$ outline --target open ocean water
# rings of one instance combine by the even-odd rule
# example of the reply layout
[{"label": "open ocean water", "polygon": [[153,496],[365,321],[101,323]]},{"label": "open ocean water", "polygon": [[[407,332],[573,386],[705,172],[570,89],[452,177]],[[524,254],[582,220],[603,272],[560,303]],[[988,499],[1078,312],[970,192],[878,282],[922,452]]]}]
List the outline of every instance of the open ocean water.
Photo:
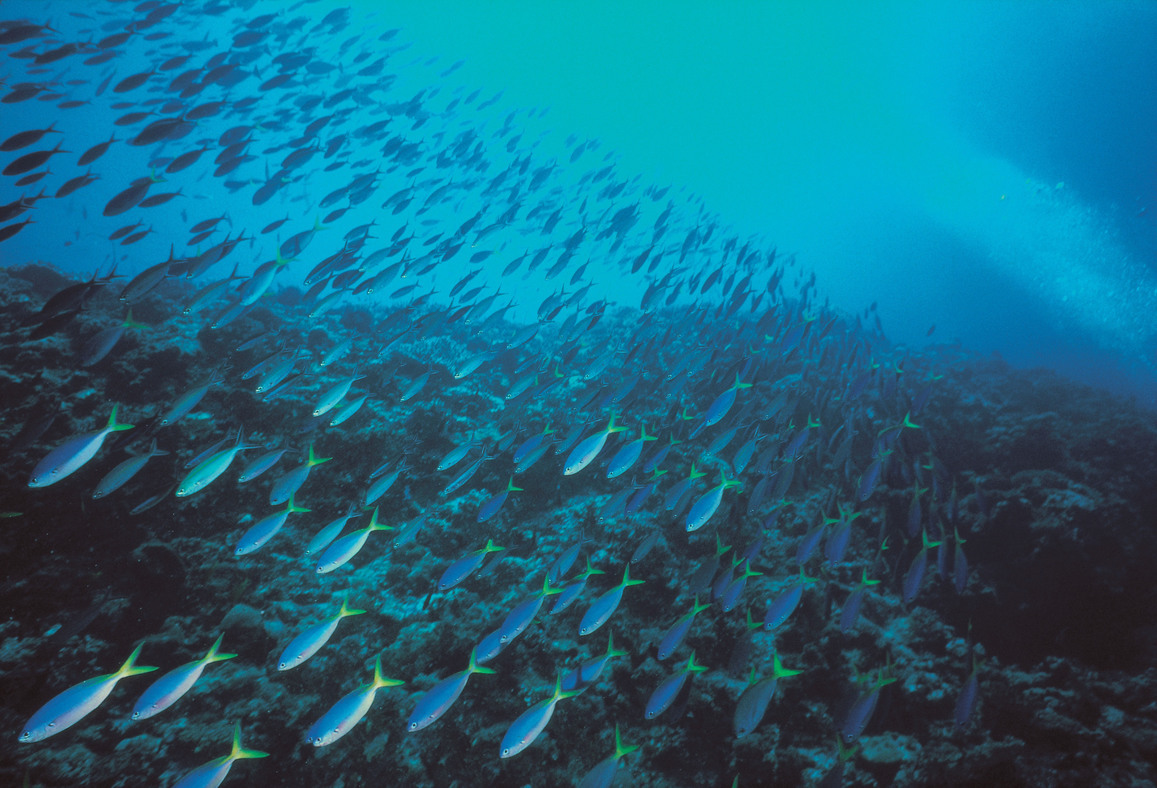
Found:
[{"label": "open ocean water", "polygon": [[0,713],[0,783],[33,786],[317,786],[1154,785],[1157,781],[1157,496],[1152,483],[1157,460],[1157,5],[1150,3],[461,3],[6,0],[0,4]]}]

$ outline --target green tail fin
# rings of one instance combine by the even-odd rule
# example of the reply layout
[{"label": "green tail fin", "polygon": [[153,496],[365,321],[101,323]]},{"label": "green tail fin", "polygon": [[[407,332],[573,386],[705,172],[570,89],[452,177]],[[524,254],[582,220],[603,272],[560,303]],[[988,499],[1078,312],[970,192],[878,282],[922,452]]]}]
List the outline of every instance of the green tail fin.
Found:
[{"label": "green tail fin", "polygon": [[115,404],[106,426],[107,429],[114,432],[132,429],[134,425],[116,422],[116,414],[119,406]]},{"label": "green tail fin", "polygon": [[622,743],[619,727],[616,723],[615,732],[615,753],[613,757],[616,761],[624,756],[640,749],[642,745],[626,745]]},{"label": "green tail fin", "polygon": [[387,678],[382,673],[381,655],[376,658],[375,664],[373,681],[372,685],[374,689],[403,685],[405,683],[403,680]]},{"label": "green tail fin", "polygon": [[471,650],[467,671],[468,673],[490,674],[494,674],[496,671],[490,668],[478,665],[476,661],[476,648]]},{"label": "green tail fin", "polygon": [[348,597],[344,598],[340,609],[338,615],[339,618],[344,617],[358,615],[366,613],[366,610],[348,607]]},{"label": "green tail fin", "polygon": [[223,639],[223,633],[217,639],[201,662],[207,665],[213,663],[223,661],[234,658],[238,654],[220,652],[219,649]]},{"label": "green tail fin", "polygon": [[120,678],[151,672],[157,670],[157,667],[145,666],[135,666],[135,661],[143,647],[143,640],[134,650],[128,659],[116,673],[115,675]]},{"label": "green tail fin", "polygon": [[242,747],[240,726],[239,722],[235,723],[232,750],[228,760],[236,760],[268,757],[268,753],[256,750],[246,749]]}]

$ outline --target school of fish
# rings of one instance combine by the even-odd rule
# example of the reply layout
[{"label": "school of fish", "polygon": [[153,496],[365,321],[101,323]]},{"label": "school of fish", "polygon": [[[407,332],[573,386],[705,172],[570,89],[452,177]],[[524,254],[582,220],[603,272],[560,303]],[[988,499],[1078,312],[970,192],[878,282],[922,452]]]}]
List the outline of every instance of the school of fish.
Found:
[{"label": "school of fish", "polygon": [[[0,254],[43,229],[46,249],[95,249],[90,276],[33,305],[21,342],[62,349],[98,395],[24,424],[6,463],[18,463],[27,501],[83,493],[88,516],[142,523],[209,540],[218,554],[204,571],[248,577],[248,604],[284,617],[291,600],[313,612],[290,624],[264,661],[230,642],[230,599],[217,599],[181,648],[191,662],[150,657],[151,630],[130,634],[113,673],[55,672],[10,743],[57,750],[112,709],[122,736],[161,730],[202,695],[218,694],[220,739],[183,748],[224,753],[210,761],[152,764],[147,774],[183,788],[221,785],[235,765],[249,784],[335,784],[342,755],[315,774],[312,750],[362,750],[373,735],[388,737],[370,762],[400,784],[526,784],[545,771],[543,748],[569,762],[575,785],[611,786],[622,771],[662,773],[663,748],[694,760],[701,738],[727,748],[767,727],[795,681],[839,687],[843,701],[811,707],[828,740],[817,766],[825,785],[837,785],[901,668],[878,640],[858,636],[866,618],[891,618],[922,603],[930,590],[967,598],[971,568],[964,549],[968,520],[984,499],[941,463],[924,417],[934,402],[939,371],[933,358],[888,343],[872,311],[843,315],[819,299],[815,277],[764,239],[739,237],[696,198],[625,175],[596,142],[567,138],[564,159],[546,157],[526,128],[538,115],[448,84],[456,64],[413,93],[397,87],[432,64],[410,60],[385,7],[372,20],[322,2],[107,2],[43,5],[39,17],[0,19],[4,107],[36,102],[53,121],[40,129],[3,126]],[[122,384],[102,395],[135,351],[174,347],[163,396]],[[981,662],[971,653],[962,666],[950,728],[973,724]],[[857,650],[844,666],[810,664],[805,645],[825,631]],[[718,784],[762,783],[750,753],[719,765]],[[274,713],[282,680],[310,696],[310,714]],[[655,731],[694,725],[708,707],[731,722],[687,736]],[[79,229],[71,239],[49,233],[63,210]],[[119,150],[141,169],[100,166]],[[435,765],[439,747],[464,760]]]}]

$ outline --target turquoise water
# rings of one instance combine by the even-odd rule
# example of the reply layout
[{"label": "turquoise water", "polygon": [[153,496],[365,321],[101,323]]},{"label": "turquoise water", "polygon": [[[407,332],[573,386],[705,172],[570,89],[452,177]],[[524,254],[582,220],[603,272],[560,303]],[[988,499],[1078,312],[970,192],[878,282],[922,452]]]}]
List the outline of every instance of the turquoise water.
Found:
[{"label": "turquoise water", "polygon": [[918,344],[934,323],[935,338],[999,352],[1018,365],[1048,365],[1088,380],[1114,375],[1122,386],[1152,391],[1154,266],[1152,198],[1155,190],[1157,63],[1149,42],[1157,24],[1152,5],[1143,3],[989,3],[722,3],[548,5],[520,3],[462,7],[445,16],[440,6],[411,4],[399,13],[423,50],[466,61],[456,76],[471,84],[493,86],[518,105],[551,107],[545,124],[557,133],[600,138],[633,173],[689,188],[742,233],[756,233],[793,252],[817,272],[823,293],[850,312],[876,301],[891,337]]},{"label": "turquoise water", "polygon": [[1152,649],[1150,483],[1157,291],[1152,200],[1157,183],[1157,8],[1148,3],[721,3],[535,3],[11,2],[0,5],[0,152],[4,442],[0,719],[11,737],[0,778],[35,785],[211,784],[239,736],[232,785],[612,785],[803,785],[1085,784],[1097,774],[1152,781],[1146,673]]},{"label": "turquoise water", "polygon": [[[761,237],[817,272],[822,293],[850,313],[876,302],[886,329],[895,340],[919,344],[935,323],[935,338],[1001,354],[1019,366],[1043,365],[1149,396],[1154,345],[1149,317],[1157,281],[1153,269],[1154,114],[1154,54],[1146,44],[1157,23],[1149,3],[883,3],[867,9],[837,4],[660,4],[404,3],[386,13],[376,2],[353,7],[374,26],[403,29],[400,83],[411,91],[502,93],[497,104],[462,119],[494,128],[513,109],[543,160],[566,159],[566,138],[597,139],[623,175],[688,191],[741,236]],[[93,236],[88,247],[45,254],[47,223],[5,243],[6,261],[43,258],[72,271],[110,257]],[[11,104],[7,128],[33,127],[48,104]],[[122,264],[130,270],[167,249],[162,232]],[[106,103],[100,102],[62,114],[61,123],[93,121]],[[150,62],[129,46],[112,63],[127,71]],[[197,30],[226,32],[228,14],[201,15]],[[115,147],[101,166],[143,172],[142,161],[120,160]],[[345,40],[328,34],[306,44],[330,52]],[[64,18],[79,28],[85,12],[68,8]],[[82,218],[70,215],[59,224],[72,230]],[[461,67],[443,79],[439,74],[461,60]]]}]

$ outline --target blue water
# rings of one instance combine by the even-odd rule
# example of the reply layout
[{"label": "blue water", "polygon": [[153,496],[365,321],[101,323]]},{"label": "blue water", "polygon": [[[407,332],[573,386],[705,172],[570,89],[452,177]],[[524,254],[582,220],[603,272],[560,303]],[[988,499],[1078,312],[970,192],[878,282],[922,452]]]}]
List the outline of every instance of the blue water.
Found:
[{"label": "blue water", "polygon": [[[582,10],[511,5],[403,4],[388,21],[375,3],[360,10],[383,27],[403,27],[399,97],[422,91],[502,93],[500,102],[463,120],[493,130],[508,111],[550,109],[544,118],[522,119],[544,162],[558,155],[568,134],[599,139],[622,171],[702,196],[705,208],[739,232],[767,239],[817,273],[820,291],[850,313],[876,301],[886,329],[895,340],[919,344],[934,323],[935,338],[998,353],[1020,366],[1044,365],[1150,398],[1155,343],[1150,318],[1156,286],[1152,200],[1157,184],[1156,62],[1148,42],[1157,22],[1150,3],[887,5],[846,15],[824,6],[700,8],[690,4],[664,14],[645,4],[585,4]],[[37,223],[1,248],[8,264],[39,258],[81,273],[112,257],[102,230],[85,224],[82,199],[65,206],[42,206]],[[129,176],[145,173],[145,154],[116,145],[94,169],[104,180],[76,196],[96,202]],[[58,115],[70,144],[81,149],[98,138],[76,131],[117,117],[105,99]],[[34,100],[6,107],[5,129],[19,130],[58,117]],[[133,271],[164,255],[171,238],[158,229],[121,262],[121,270]],[[129,47],[115,60],[88,73],[130,73],[150,66],[142,48]],[[219,183],[207,188],[187,187],[186,213],[222,196]],[[273,203],[255,212],[239,194],[232,199],[257,225],[281,216]],[[325,193],[342,179],[319,174],[310,180],[311,193]],[[197,20],[203,33],[226,29],[227,14]],[[323,54],[342,45],[337,35],[313,42]],[[68,8],[63,19],[79,29],[85,12]],[[987,282],[984,295],[969,293],[968,279]],[[463,65],[443,80],[437,75],[461,58]],[[242,172],[260,178],[263,159]],[[67,249],[55,237],[80,232]]]},{"label": "blue water", "polygon": [[[1107,380],[1149,397],[1154,344],[1150,319],[1155,281],[1153,197],[1157,190],[1157,61],[1151,45],[1157,11],[1148,3],[991,3],[882,3],[868,11],[820,4],[740,5],[721,10],[682,3],[665,12],[649,4],[586,3],[582,12],[527,11],[526,4],[459,12],[449,24],[438,12],[407,9],[406,21],[422,32],[420,41],[468,56],[460,75],[499,85],[516,101],[550,107],[554,129],[601,138],[638,172],[692,189],[739,230],[766,236],[818,271],[821,290],[849,312],[875,300],[892,337],[917,343],[934,322],[940,339],[958,338],[983,352],[996,350],[1018,365],[1048,365],[1090,382]],[[975,298],[966,282],[981,277],[988,285],[986,297]],[[951,244],[943,255],[929,249],[933,237]]]},{"label": "blue water", "polygon": [[[1144,742],[1070,759],[1071,737],[1112,741],[1147,730],[1152,712],[1122,683],[1148,665],[1148,534],[1153,405],[1157,404],[1157,47],[1157,7],[1151,3],[594,3],[160,2],[8,1],[0,7],[0,141],[52,125],[40,141],[0,153],[0,167],[61,144],[46,165],[0,177],[6,345],[0,354],[4,446],[0,716],[20,750],[0,757],[0,778],[36,784],[172,784],[198,764],[227,753],[233,723],[268,760],[237,762],[233,783],[280,785],[508,785],[576,783],[623,740],[644,747],[624,765],[643,785],[944,784],[957,757],[970,784],[1083,784],[1102,762],[1147,781]],[[205,682],[156,720],[129,723],[130,700],[154,679],[134,677],[76,725],[37,726],[59,692],[116,669],[142,640],[141,662],[167,671],[205,654],[216,635],[237,658],[207,666]],[[608,632],[623,651],[581,698],[565,697],[544,736],[508,761],[498,750],[560,676],[602,653]],[[350,564],[322,573],[303,545],[347,510],[367,522],[374,479],[393,479],[378,504],[381,525]],[[378,655],[385,675],[402,678],[342,740],[314,748],[319,717],[372,677]],[[275,671],[277,657],[303,629],[333,617],[344,601],[370,612],[340,621],[334,640],[291,672]],[[796,669],[753,732],[735,735],[750,683],[778,668]],[[569,612],[538,616],[494,655],[494,634],[561,582],[580,596]],[[110,418],[131,422],[61,481],[44,486],[44,471]],[[411,726],[470,663],[473,648],[497,673],[473,675],[454,708],[428,727]],[[287,504],[268,484],[313,456],[330,458],[311,469],[283,526],[254,537]],[[241,457],[202,491],[184,495],[202,451],[239,445]],[[155,442],[162,451],[121,492],[92,496],[103,476]],[[628,564],[633,584],[594,638],[578,636],[580,616],[605,604]],[[686,611],[711,596],[673,659],[658,660],[655,646]],[[168,201],[107,216],[112,199],[143,179]],[[284,360],[290,384],[273,399],[256,390],[263,358]],[[155,423],[183,393],[212,380],[204,399],[171,426]],[[130,144],[152,121],[205,114],[155,143]],[[98,282],[76,310],[49,308],[69,279]],[[286,449],[265,478],[239,482],[241,465]],[[340,384],[349,422],[310,413]],[[131,313],[140,323],[99,354],[93,343]],[[182,313],[194,293],[234,271],[214,301]],[[477,558],[481,569],[445,590],[436,578]],[[165,275],[136,297],[121,288],[158,265]],[[861,623],[845,627],[839,612],[864,593]],[[97,180],[58,200],[57,189],[88,170]],[[77,158],[112,135],[116,141],[88,168]],[[1038,691],[1069,727],[1036,714]],[[174,158],[200,150],[194,165],[166,174]],[[325,367],[321,357],[348,339],[348,355]],[[242,238],[220,263],[202,256]],[[23,19],[49,28],[16,37]],[[469,459],[437,467],[456,446]]]}]

